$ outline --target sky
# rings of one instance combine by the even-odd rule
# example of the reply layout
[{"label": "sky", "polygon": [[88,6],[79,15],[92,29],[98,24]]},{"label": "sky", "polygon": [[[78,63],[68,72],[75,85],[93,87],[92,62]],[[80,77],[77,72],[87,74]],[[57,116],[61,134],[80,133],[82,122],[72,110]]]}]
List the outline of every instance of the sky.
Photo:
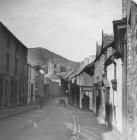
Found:
[{"label": "sky", "polygon": [[86,57],[90,55],[94,55],[96,52],[96,42],[101,43],[101,39],[102,29],[104,33],[112,34],[113,30],[112,21],[117,20],[122,18],[122,14],[121,1],[123,0],[0,0],[0,21],[5,24],[10,31],[23,43],[29,48],[40,47],[46,48],[50,50],[71,60],[78,61],[82,61]]}]

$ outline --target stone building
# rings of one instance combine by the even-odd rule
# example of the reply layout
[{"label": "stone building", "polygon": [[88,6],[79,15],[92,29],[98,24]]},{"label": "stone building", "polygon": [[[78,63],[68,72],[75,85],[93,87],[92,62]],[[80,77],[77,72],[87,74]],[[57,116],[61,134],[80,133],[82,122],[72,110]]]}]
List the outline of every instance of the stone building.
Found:
[{"label": "stone building", "polygon": [[12,105],[22,104],[26,104],[27,100],[27,78],[28,74],[27,69],[27,47],[18,40],[0,21],[0,106],[2,107]]},{"label": "stone building", "polygon": [[35,94],[36,102],[37,102],[39,97],[43,97],[44,98],[45,97],[44,88],[44,75],[41,71],[41,66],[37,65],[35,65],[34,69],[35,67]]},{"label": "stone building", "polygon": [[114,104],[115,108],[114,112],[115,114],[113,121],[113,128],[117,130],[122,136],[125,134],[126,120],[126,106],[127,102],[126,97],[127,99],[126,86],[126,74],[127,76],[126,69],[126,65],[127,61],[126,50],[127,43],[126,38],[126,20],[124,17],[123,19],[115,21],[113,21],[114,35],[114,45],[115,51],[116,51],[114,55],[116,68],[116,73],[115,77],[117,84],[116,90],[112,89],[114,90],[114,96],[115,100]]},{"label": "stone building", "polygon": [[95,65],[94,76],[94,86],[95,100],[96,108],[95,113],[97,114],[98,118],[98,122],[102,124],[105,124],[106,112],[106,99],[108,95],[108,88],[110,87],[109,82],[106,75],[106,70],[104,64],[106,60],[106,55],[105,51],[106,47],[112,43],[113,41],[113,37],[112,35],[104,34],[102,31],[102,44],[100,45],[97,44],[96,57],[95,62],[94,60]]},{"label": "stone building", "polygon": [[136,3],[132,1],[128,1],[127,8],[128,9],[127,12],[127,136],[128,140],[136,140],[137,138],[137,5]]},{"label": "stone building", "polygon": [[[124,140],[137,140],[137,5],[134,1],[130,0],[122,0],[122,19],[113,22],[114,29],[115,43],[116,41],[115,47],[117,53],[115,56],[117,60],[121,58],[122,66],[122,82],[121,89],[122,94],[121,107],[122,105],[121,124],[117,129],[120,133],[119,137],[117,137],[117,139]],[[107,135],[106,137],[106,138],[110,135]],[[114,138],[114,133],[113,136]]]},{"label": "stone building", "polygon": [[79,69],[79,70],[76,74],[71,77],[71,80],[74,87],[72,88],[74,88],[76,84],[79,88],[79,92],[75,93],[74,93],[73,97],[77,99],[75,99],[77,106],[78,104],[79,108],[89,109],[93,111],[94,110],[93,97],[93,80],[94,68],[94,64],[93,62],[89,64]]},{"label": "stone building", "polygon": [[[113,43],[110,44],[105,50],[105,52],[109,55],[105,55],[107,56],[107,58],[104,64],[105,64],[107,76],[108,81],[110,86],[108,92],[108,99],[107,103],[108,109],[110,109],[108,114],[111,116],[106,115],[107,119],[109,119],[109,121],[113,129],[113,132],[116,133],[119,138],[124,138],[126,125],[126,102],[127,104],[126,97],[127,97],[126,94],[126,37],[125,39],[126,33],[126,19],[122,19],[122,20],[113,21],[114,34],[114,38]],[[109,137],[106,139],[110,139]],[[106,111],[107,113],[107,108]]]},{"label": "stone building", "polygon": [[35,102],[36,90],[36,77],[37,71],[35,67],[36,64],[32,62],[29,61],[28,64],[28,91],[27,104],[31,104]]},{"label": "stone building", "polygon": [[56,60],[51,60],[50,62],[49,60],[48,67],[48,74],[55,73],[55,74],[59,74],[61,71],[61,65],[58,63],[54,61]]},{"label": "stone building", "polygon": [[106,59],[104,63],[105,71],[106,69],[106,74],[109,84],[109,86],[107,90],[109,91],[107,91],[106,106],[105,104],[106,116],[107,116],[106,119],[106,125],[112,126],[112,122],[114,117],[112,116],[114,116],[113,113],[114,115],[112,108],[113,107],[114,109],[114,91],[112,87],[111,80],[115,79],[116,75],[116,64],[114,60],[114,53],[113,44],[115,43],[110,43],[105,49],[105,53],[104,51]]}]

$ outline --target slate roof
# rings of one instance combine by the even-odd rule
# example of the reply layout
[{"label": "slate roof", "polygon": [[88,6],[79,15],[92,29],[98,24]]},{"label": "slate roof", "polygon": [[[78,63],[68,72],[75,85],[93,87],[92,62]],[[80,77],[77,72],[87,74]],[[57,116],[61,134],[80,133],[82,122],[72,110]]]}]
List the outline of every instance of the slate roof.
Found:
[{"label": "slate roof", "polygon": [[95,61],[99,59],[98,58],[102,55],[100,54],[104,53],[105,49],[110,46],[113,46],[114,40],[114,36],[110,34],[103,34],[102,32],[102,45],[98,45],[98,42],[96,45],[96,57]]},{"label": "slate roof", "polygon": [[102,37],[102,48],[104,48],[113,42],[114,38],[114,36],[112,35],[107,34],[103,34]]},{"label": "slate roof", "polygon": [[96,57],[100,55],[99,54],[101,53],[101,47],[97,42],[96,47]]},{"label": "slate roof", "polygon": [[80,68],[78,70],[71,78],[75,77],[80,74],[80,73],[85,72],[90,75],[92,75],[94,70],[93,67],[94,69],[94,62],[91,62],[91,63],[85,66],[83,66]]},{"label": "slate roof", "polygon": [[19,43],[25,48],[28,49],[16,36],[3,24],[0,20],[0,26],[9,34]]},{"label": "slate roof", "polygon": [[69,72],[62,72],[59,74],[61,78],[62,77],[64,80],[65,78],[68,73]]}]

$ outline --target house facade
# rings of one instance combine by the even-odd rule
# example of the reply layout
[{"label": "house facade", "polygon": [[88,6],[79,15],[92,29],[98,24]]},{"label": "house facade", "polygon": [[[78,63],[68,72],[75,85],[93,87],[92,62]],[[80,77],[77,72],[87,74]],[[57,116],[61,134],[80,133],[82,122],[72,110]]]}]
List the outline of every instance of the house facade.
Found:
[{"label": "house facade", "polygon": [[114,79],[116,79],[117,85],[116,91],[114,88],[114,111],[113,128],[119,131],[117,132],[120,132],[120,135],[124,133],[125,133],[126,119],[126,104],[127,100],[126,83],[126,77],[127,73],[126,69],[127,61],[126,51],[127,47],[126,34],[126,27],[127,27],[126,23],[126,19],[122,19],[122,20],[113,21],[114,33],[114,47],[116,51],[114,56],[115,60],[116,67],[115,71],[115,75]]},{"label": "house facade", "polygon": [[135,1],[128,0],[127,7],[127,43],[127,79],[127,114],[126,118],[127,116],[127,139],[130,140],[136,140],[137,138],[137,77],[136,79],[137,75],[137,3],[133,2]]},{"label": "house facade", "polygon": [[37,103],[39,99],[39,97],[41,97],[45,98],[47,96],[45,94],[47,93],[44,93],[44,75],[41,71],[41,66],[37,65],[35,65],[35,99]]},{"label": "house facade", "polygon": [[27,47],[20,42],[7,28],[7,27],[0,22],[0,106],[2,107],[12,105],[22,104],[26,104],[27,102],[27,80],[28,75],[27,66]]},{"label": "house facade", "polygon": [[29,62],[28,63],[28,91],[27,104],[30,104],[35,103],[36,99],[36,76],[37,72],[35,68],[35,65],[33,63]]},{"label": "house facade", "polygon": [[113,22],[114,32],[114,45],[116,52],[114,56],[115,57],[116,69],[116,74],[115,78],[117,79],[117,87],[115,91],[114,92],[114,106],[116,106],[113,126],[114,130],[114,131],[119,133],[119,139],[126,140],[136,140],[137,138],[137,89],[136,78],[137,72],[137,68],[136,64],[137,60],[137,55],[136,50],[137,38],[136,34],[137,30],[137,5],[134,1],[130,0],[122,0],[122,19]]},{"label": "house facade", "polygon": [[73,93],[72,91],[72,98],[73,96],[72,100],[74,100],[79,108],[89,109],[92,110],[94,109],[93,100],[93,75],[94,63],[90,63],[92,64],[87,65],[79,70],[75,75],[71,77],[72,84],[71,84],[75,92]]},{"label": "house facade", "polygon": [[107,46],[111,44],[113,40],[113,36],[112,35],[104,34],[102,31],[102,44],[100,45],[99,46],[97,42],[96,49],[97,47],[96,54],[96,58],[94,62],[95,63],[94,78],[94,85],[95,101],[96,106],[95,113],[97,114],[98,118],[98,122],[101,124],[105,124],[106,122],[106,115],[107,117],[106,110],[106,106],[107,100],[109,97],[108,90],[109,92],[110,84],[107,78],[107,75],[104,63],[105,63],[106,59],[106,50]]}]

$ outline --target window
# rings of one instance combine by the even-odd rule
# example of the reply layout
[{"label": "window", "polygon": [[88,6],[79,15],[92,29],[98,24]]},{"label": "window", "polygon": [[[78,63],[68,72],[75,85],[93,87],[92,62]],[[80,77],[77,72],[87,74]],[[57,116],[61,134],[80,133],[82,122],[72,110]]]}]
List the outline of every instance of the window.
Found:
[{"label": "window", "polygon": [[24,57],[26,57],[26,53],[27,55],[26,50],[27,49],[24,49],[23,52]]},{"label": "window", "polygon": [[7,48],[10,48],[10,35],[8,35],[7,38]]},{"label": "window", "polygon": [[16,47],[16,53],[20,52],[19,51],[19,44],[17,42]]},{"label": "window", "polygon": [[54,68],[56,69],[57,68],[57,64],[54,64]]},{"label": "window", "polygon": [[3,92],[3,78],[0,78],[0,107],[2,104]]},{"label": "window", "polygon": [[6,57],[6,69],[9,69],[9,54],[7,54]]},{"label": "window", "polygon": [[7,94],[8,90],[8,81],[6,81],[5,84],[5,97],[7,97],[8,93]]},{"label": "window", "polygon": [[15,73],[19,72],[18,71],[18,59],[16,57],[15,62]]}]

